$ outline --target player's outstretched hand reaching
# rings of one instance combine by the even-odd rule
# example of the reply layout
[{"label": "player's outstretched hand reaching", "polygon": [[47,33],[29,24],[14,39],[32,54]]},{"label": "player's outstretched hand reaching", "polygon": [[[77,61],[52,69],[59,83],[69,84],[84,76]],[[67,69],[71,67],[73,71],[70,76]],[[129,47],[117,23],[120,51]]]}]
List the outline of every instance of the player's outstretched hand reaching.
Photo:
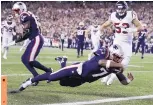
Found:
[{"label": "player's outstretched hand reaching", "polygon": [[133,75],[131,74],[133,73],[128,73],[127,76],[127,78],[131,81],[135,80],[134,79]]}]

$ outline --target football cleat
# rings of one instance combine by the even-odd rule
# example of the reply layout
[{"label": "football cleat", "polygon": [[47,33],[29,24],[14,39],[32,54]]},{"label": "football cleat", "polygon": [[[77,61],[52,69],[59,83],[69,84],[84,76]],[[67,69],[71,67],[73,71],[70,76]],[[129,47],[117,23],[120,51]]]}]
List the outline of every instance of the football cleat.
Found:
[{"label": "football cleat", "polygon": [[66,62],[68,58],[67,56],[63,56],[62,58],[64,59],[62,60]]},{"label": "football cleat", "polygon": [[7,58],[4,54],[3,59],[7,59]]},{"label": "football cleat", "polygon": [[57,61],[61,61],[62,59],[63,58],[59,56],[54,59]]},{"label": "football cleat", "polygon": [[67,56],[63,56],[61,57],[56,57],[55,60],[61,62],[66,62],[68,58]]},{"label": "football cleat", "polygon": [[[22,83],[19,89],[19,91],[22,91],[26,89],[27,87],[32,85],[31,79],[33,78],[29,78],[24,82]],[[37,82],[37,84],[38,84],[38,83]]]}]

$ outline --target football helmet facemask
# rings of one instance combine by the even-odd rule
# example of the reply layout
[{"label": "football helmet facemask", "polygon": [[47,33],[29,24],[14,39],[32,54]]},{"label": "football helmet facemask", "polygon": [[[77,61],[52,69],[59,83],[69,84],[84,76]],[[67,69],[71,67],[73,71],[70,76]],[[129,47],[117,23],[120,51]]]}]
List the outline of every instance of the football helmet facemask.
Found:
[{"label": "football helmet facemask", "polygon": [[27,10],[27,9],[26,5],[22,2],[17,2],[13,5],[12,10],[15,15],[19,15],[23,12],[26,12]]},{"label": "football helmet facemask", "polygon": [[116,4],[116,11],[119,16],[121,16],[125,15],[125,14],[128,9],[128,4],[124,1],[118,1]]},{"label": "football helmet facemask", "polygon": [[112,60],[118,63],[119,63],[123,60],[123,56],[124,54],[122,50],[121,46],[120,46],[116,44],[114,44],[110,49],[110,53],[112,57]]}]

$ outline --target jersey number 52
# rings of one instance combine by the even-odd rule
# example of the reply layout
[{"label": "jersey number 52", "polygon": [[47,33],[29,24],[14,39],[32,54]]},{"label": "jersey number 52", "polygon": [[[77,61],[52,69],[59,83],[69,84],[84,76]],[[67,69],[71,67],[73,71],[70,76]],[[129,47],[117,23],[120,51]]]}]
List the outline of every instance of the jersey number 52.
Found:
[{"label": "jersey number 52", "polygon": [[117,33],[121,33],[125,34],[129,33],[126,31],[122,31],[121,27],[122,27],[126,28],[124,29],[129,28],[129,24],[127,23],[114,23],[115,29],[116,34]]}]

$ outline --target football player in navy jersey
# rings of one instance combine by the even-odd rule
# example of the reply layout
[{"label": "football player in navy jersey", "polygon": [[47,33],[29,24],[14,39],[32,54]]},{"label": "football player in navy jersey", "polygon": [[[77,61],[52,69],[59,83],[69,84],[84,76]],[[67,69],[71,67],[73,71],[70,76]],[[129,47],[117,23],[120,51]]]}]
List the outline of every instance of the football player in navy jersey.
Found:
[{"label": "football player in navy jersey", "polygon": [[[101,48],[94,53],[95,56],[89,60],[86,61],[81,63],[79,62],[66,67],[66,65],[67,58],[63,57],[64,58],[56,58],[56,60],[58,59],[62,59],[60,60],[61,62],[61,69],[55,72],[51,73],[46,73],[33,78],[30,78],[19,87],[21,88],[17,91],[22,91],[33,83],[36,82],[46,80],[48,80],[48,82],[53,81],[60,81],[60,85],[64,86],[68,86],[73,87],[79,86],[87,82],[89,82],[90,83],[95,81],[102,77],[104,77],[110,74],[111,73],[115,73],[122,84],[125,85],[129,84],[133,79],[133,75],[130,73],[129,72],[128,77],[125,77],[122,72],[123,72],[123,68],[121,63],[120,63],[122,60],[123,53],[120,46],[118,45],[114,45],[113,49],[111,52],[106,48]],[[64,64],[62,64],[62,63],[66,63]],[[108,60],[111,59],[113,60]]]},{"label": "football player in navy jersey", "polygon": [[[27,11],[26,5],[22,2],[16,2],[13,6],[12,10],[15,16],[19,16],[20,20],[20,22],[23,26],[23,36],[13,42],[12,42],[8,45],[12,45],[14,44],[25,40],[28,39],[30,40],[30,42],[27,47],[21,59],[23,63],[27,68],[33,75],[35,78],[38,74],[35,69],[36,68],[40,69],[46,72],[50,72],[52,71],[51,68],[48,68],[43,65],[37,61],[36,62],[36,57],[37,57],[44,43],[44,41],[40,33],[38,23],[37,25],[37,20],[35,16],[31,12]],[[39,83],[37,82],[35,85],[36,85]]]},{"label": "football player in navy jersey", "polygon": [[76,32],[77,44],[77,56],[79,59],[80,55],[80,50],[81,52],[81,56],[83,56],[83,51],[84,43],[85,39],[86,29],[84,26],[84,24],[85,23],[81,22],[79,23],[79,27],[78,27]]},{"label": "football player in navy jersey", "polygon": [[145,40],[147,36],[146,37],[147,31],[145,23],[144,25],[143,25],[145,29],[142,31],[138,33],[138,41],[136,49],[135,54],[139,52],[138,51],[141,45],[142,50],[141,53],[142,54],[141,59],[145,58],[144,57],[145,49]]}]

